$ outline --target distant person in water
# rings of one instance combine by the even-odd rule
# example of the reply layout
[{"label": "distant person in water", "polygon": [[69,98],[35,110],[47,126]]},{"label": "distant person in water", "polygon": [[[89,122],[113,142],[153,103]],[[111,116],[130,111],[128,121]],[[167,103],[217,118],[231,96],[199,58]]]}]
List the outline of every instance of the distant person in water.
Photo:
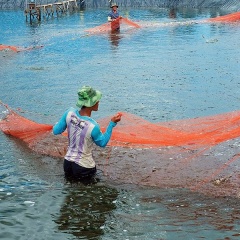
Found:
[{"label": "distant person in water", "polygon": [[118,9],[118,5],[116,3],[112,3],[111,6],[112,11],[108,14],[108,21],[111,22],[111,30],[114,31],[119,31],[120,29],[120,19],[122,18],[119,14]]},{"label": "distant person in water", "polygon": [[172,18],[176,18],[176,10],[173,8],[172,7],[169,11],[169,17]]},{"label": "distant person in water", "polygon": [[76,106],[80,108],[79,110],[73,108],[69,108],[63,115],[59,121],[53,128],[53,133],[54,135],[63,133],[67,128],[68,138],[68,149],[64,161],[64,170],[66,178],[69,178],[79,180],[90,180],[96,173],[96,164],[93,158],[92,150],[93,151],[94,144],[101,147],[105,147],[109,141],[111,137],[113,129],[121,119],[121,114],[119,113],[115,114],[111,119],[105,133],[101,132],[99,124],[91,117],[92,111],[98,111],[99,103],[102,96],[101,92],[92,88],[88,86],[83,86],[78,92],[78,100]]},{"label": "distant person in water", "polygon": [[0,51],[6,50],[4,51],[6,51],[10,50],[14,52],[19,52],[24,51],[31,50],[39,48],[41,48],[44,46],[37,46],[29,47],[23,48],[25,47],[19,47],[15,46],[7,45],[0,44]]}]

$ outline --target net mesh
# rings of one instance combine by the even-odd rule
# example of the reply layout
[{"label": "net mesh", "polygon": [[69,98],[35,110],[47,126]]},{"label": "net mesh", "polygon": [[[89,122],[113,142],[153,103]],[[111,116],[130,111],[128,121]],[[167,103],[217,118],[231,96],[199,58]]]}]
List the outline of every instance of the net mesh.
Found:
[{"label": "net mesh", "polygon": [[0,128],[5,134],[13,136],[20,139],[25,142],[30,146],[34,144],[37,141],[44,137],[44,135],[52,130],[52,125],[43,124],[37,123],[21,116],[8,108],[10,110],[8,115],[0,121]]},{"label": "net mesh", "polygon": [[[238,188],[240,181],[240,175],[238,172],[238,167],[240,159],[238,139],[240,132],[240,110],[228,113],[205,117],[164,122],[152,123],[136,115],[124,112],[122,114],[122,119],[114,129],[112,137],[107,148],[96,148],[94,152],[96,161],[99,169],[103,171],[104,175],[109,177],[113,180],[125,183],[129,183],[162,187],[175,187],[188,188],[192,190],[217,195],[232,195],[240,197],[240,192],[238,192]],[[66,132],[61,135],[54,136],[52,133],[52,125],[37,123],[23,117],[10,109],[5,105],[9,111],[0,122],[0,127],[1,131],[8,135],[18,138],[25,142],[34,152],[55,157],[64,157],[68,143]],[[101,127],[103,132],[109,123],[110,117],[106,117],[98,121]]]},{"label": "net mesh", "polygon": [[33,50],[35,49],[39,49],[43,47],[42,45],[37,46],[23,47],[13,46],[0,44],[0,51],[6,51],[10,50],[16,53],[23,51]]},{"label": "net mesh", "polygon": [[[238,137],[240,133],[240,111],[236,111],[234,112],[199,118],[157,123],[152,123],[135,115],[127,113],[122,113],[122,120],[114,131],[110,144],[120,146],[143,146],[143,145],[151,147],[172,146],[186,146],[194,148],[195,147],[210,146],[215,145],[224,141]],[[102,126],[105,126],[109,119],[102,119],[100,122]]]},{"label": "net mesh", "polygon": [[4,45],[0,44],[0,51],[5,50],[11,50],[15,52],[18,52],[19,51],[18,47],[14,46],[12,46]]},{"label": "net mesh", "polygon": [[141,26],[134,22],[129,19],[125,18],[119,18],[112,22],[108,22],[103,24],[99,26],[97,26],[93,28],[87,29],[86,32],[93,33],[110,32],[108,31],[114,30],[119,27],[119,24],[125,24],[132,27],[137,28],[141,28],[139,27]]},{"label": "net mesh", "polygon": [[[122,19],[118,19],[114,22],[108,22],[96,27],[92,28],[86,30],[86,32],[94,34],[95,33],[101,33],[108,32],[115,29],[119,27],[119,23],[120,25],[124,24],[135,28],[141,28],[141,26],[135,22],[134,22],[127,18],[120,18]],[[233,22],[240,21],[240,12],[236,12],[234,13],[228,14],[223,16],[213,17],[203,21],[210,22]]]},{"label": "net mesh", "polygon": [[228,14],[228,15],[220,16],[213,18],[211,18],[207,21],[216,22],[231,22],[240,21],[240,12],[235,12],[237,13]]},{"label": "net mesh", "polygon": [[[237,138],[240,134],[240,111],[235,111],[233,112],[198,118],[156,123],[152,123],[138,116],[126,112],[122,112],[122,119],[114,130],[109,144],[110,146],[133,147],[151,147],[184,146],[192,149],[201,147],[212,146],[231,139]],[[31,144],[42,137],[47,132],[51,132],[52,128],[52,125],[37,123],[23,117],[12,110],[10,110],[8,115],[0,121],[0,128],[5,134],[13,136],[22,140],[28,144]],[[101,127],[101,130],[104,132],[109,122],[109,116],[98,121]]]},{"label": "net mesh", "polygon": [[[124,112],[122,114],[122,119],[114,129],[112,137],[106,149],[95,148],[95,158],[99,169],[103,171],[104,175],[112,180],[124,183],[138,184],[157,187],[186,188],[206,194],[222,196],[230,195],[240,198],[239,186],[240,182],[239,166],[240,162],[239,144],[240,128],[240,110],[228,113],[205,117],[164,122],[152,123],[136,115]],[[57,157],[64,157],[68,143],[66,132],[61,135],[55,136],[52,133],[52,125],[38,123],[25,118],[2,103],[8,109],[7,114],[0,120],[0,130],[6,134],[20,139],[25,142],[30,149],[37,153]],[[210,22],[231,22],[240,20],[240,12],[236,13],[209,19]],[[87,31],[92,33],[111,30],[111,24],[107,23]],[[102,131],[105,131],[111,117],[107,117],[99,120]],[[134,27],[138,28],[140,26],[127,19],[122,19],[121,21]]]}]

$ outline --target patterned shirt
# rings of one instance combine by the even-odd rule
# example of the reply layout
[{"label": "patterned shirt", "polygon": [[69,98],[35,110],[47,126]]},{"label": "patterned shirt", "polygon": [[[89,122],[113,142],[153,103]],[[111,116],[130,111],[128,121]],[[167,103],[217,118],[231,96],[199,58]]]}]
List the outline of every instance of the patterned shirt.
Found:
[{"label": "patterned shirt", "polygon": [[96,165],[94,160],[92,156],[92,151],[95,143],[97,146],[104,147],[106,146],[110,139],[112,134],[112,130],[117,124],[111,121],[110,122],[104,134],[101,132],[99,124],[91,118],[86,116],[81,116],[77,109],[71,108],[64,113],[59,122],[54,125],[53,130],[53,135],[62,134],[67,128],[68,136],[68,149],[64,159],[74,162],[83,167],[88,168],[92,168]]},{"label": "patterned shirt", "polygon": [[119,13],[117,12],[112,11],[108,14],[108,18],[109,17],[112,19],[117,19],[119,17]]}]

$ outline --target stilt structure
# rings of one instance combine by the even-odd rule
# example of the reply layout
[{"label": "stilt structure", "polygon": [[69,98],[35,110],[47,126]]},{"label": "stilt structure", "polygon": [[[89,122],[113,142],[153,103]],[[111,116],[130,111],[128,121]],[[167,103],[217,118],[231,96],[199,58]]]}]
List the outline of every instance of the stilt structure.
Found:
[{"label": "stilt structure", "polygon": [[34,19],[35,19],[39,21],[41,21],[41,8],[37,5],[36,0],[29,0],[31,1],[26,0],[26,6],[25,10],[26,20],[27,22],[27,18],[29,15],[29,19],[31,23]]},{"label": "stilt structure", "polygon": [[[48,1],[44,1],[47,3],[43,4],[39,4],[40,0],[26,0],[25,7],[26,22],[27,21],[29,17],[30,22],[32,22],[34,18],[35,19],[40,22],[42,17],[53,17],[54,13],[58,18],[58,16],[68,12],[71,12],[78,9],[79,8],[83,8],[85,1],[83,0],[69,0],[56,2],[52,0],[52,3],[48,3]],[[79,2],[79,7],[78,5]]]}]

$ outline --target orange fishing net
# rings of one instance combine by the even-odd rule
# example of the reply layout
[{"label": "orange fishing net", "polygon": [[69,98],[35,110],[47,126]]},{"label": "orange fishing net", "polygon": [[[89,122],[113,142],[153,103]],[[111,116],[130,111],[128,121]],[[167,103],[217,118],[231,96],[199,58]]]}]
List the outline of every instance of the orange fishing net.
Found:
[{"label": "orange fishing net", "polygon": [[[110,144],[120,146],[132,146],[130,147],[141,146],[159,147],[166,146],[186,146],[193,147],[208,146],[212,146],[230,139],[240,136],[240,111],[239,111],[207,117],[166,122],[156,123],[152,123],[137,116],[127,113],[123,113],[122,120],[114,130]],[[101,125],[106,125],[107,119],[100,120]]]},{"label": "orange fishing net", "polygon": [[12,46],[4,45],[0,44],[0,51],[5,50],[11,50],[15,52],[19,52],[20,51],[18,47],[14,46]]},{"label": "orange fishing net", "polygon": [[[120,18],[113,22],[108,22],[96,27],[85,30],[87,32],[92,33],[96,33],[107,32],[113,30],[114,30],[119,27],[119,24],[125,24],[132,27],[137,28],[141,28],[141,26],[127,18]],[[235,12],[237,13],[228,14],[223,16],[213,17],[215,18],[210,18],[205,21],[210,22],[231,22],[240,21],[240,12]]]},{"label": "orange fishing net", "polygon": [[213,18],[208,19],[208,21],[215,22],[229,22],[240,21],[240,12],[235,12],[237,13],[234,13],[226,15]]},{"label": "orange fishing net", "polygon": [[[238,166],[240,159],[240,155],[238,151],[238,146],[235,142],[240,135],[240,110],[228,113],[205,117],[157,123],[152,123],[135,115],[124,112],[122,114],[122,119],[114,129],[112,137],[108,147],[104,149],[96,147],[95,156],[99,170],[100,169],[113,180],[129,183],[162,187],[181,187],[210,194],[221,195],[231,195],[240,196],[240,192],[237,191],[240,181],[240,175],[238,172]],[[23,117],[8,108],[9,113],[0,122],[0,129],[6,134],[13,136],[22,140],[35,152],[56,157],[64,157],[68,143],[66,134],[54,136],[51,132],[53,126],[34,122]],[[110,117],[98,120],[103,132],[109,123]]]},{"label": "orange fishing net", "polygon": [[138,24],[134,22],[127,18],[121,18],[121,23],[124,23],[130,26],[137,28],[141,28],[142,27]]},{"label": "orange fishing net", "polygon": [[21,47],[6,45],[0,44],[0,51],[6,50],[10,50],[16,53],[18,52],[31,50],[36,49],[38,49],[44,47],[40,45],[40,46],[25,47]]},{"label": "orange fishing net", "polygon": [[113,31],[117,29],[121,24],[125,24],[135,28],[141,28],[139,27],[141,26],[134,22],[129,19],[125,18],[119,18],[112,22],[108,22],[96,27],[85,30],[87,32],[92,33],[96,33],[107,32],[113,30]]},{"label": "orange fishing net", "polygon": [[21,116],[15,112],[9,109],[10,113],[3,119],[0,122],[0,128],[5,134],[13,136],[22,140],[31,146],[34,142],[40,139],[48,132],[52,130],[52,126],[50,125],[44,124],[40,124],[27,119]]},{"label": "orange fishing net", "polygon": [[[193,148],[207,146],[213,146],[220,143],[240,136],[240,111],[236,111],[234,112],[206,117],[157,123],[152,123],[137,116],[129,113],[123,112],[122,115],[122,119],[114,129],[111,140],[109,143],[110,146],[135,147],[148,147],[187,146]],[[18,138],[29,144],[33,143],[37,139],[42,138],[42,135],[52,130],[52,125],[42,124],[34,122],[23,117],[8,108],[10,112],[4,119],[0,121],[0,128],[4,133]],[[99,120],[102,131],[105,131],[106,127],[109,122],[109,117]]]},{"label": "orange fishing net", "polygon": [[120,19],[119,18],[117,19],[116,20],[111,22],[111,30],[114,31],[120,28]]}]

